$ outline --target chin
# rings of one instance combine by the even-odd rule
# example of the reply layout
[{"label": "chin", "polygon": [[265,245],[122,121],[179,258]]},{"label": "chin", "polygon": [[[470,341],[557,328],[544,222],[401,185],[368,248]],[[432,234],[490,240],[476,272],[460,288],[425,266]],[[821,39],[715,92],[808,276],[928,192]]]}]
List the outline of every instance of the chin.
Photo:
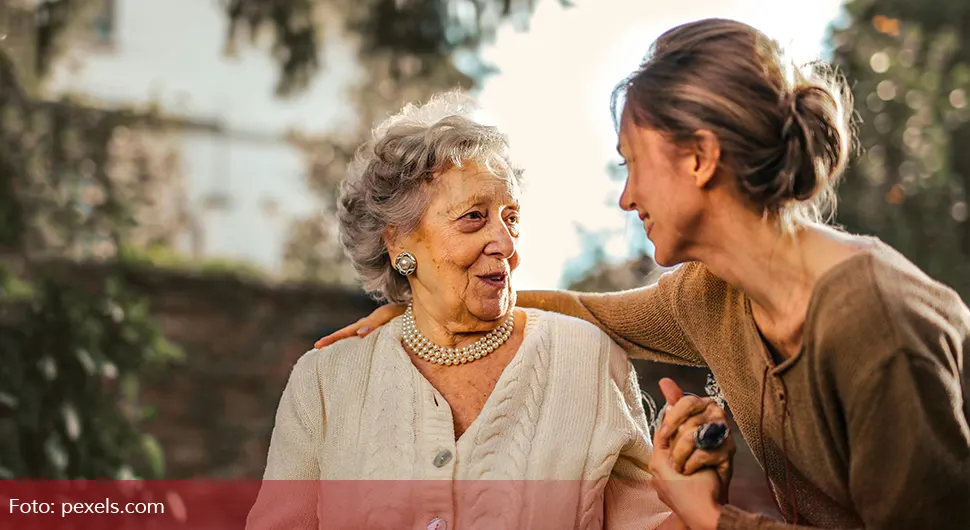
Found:
[{"label": "chin", "polygon": [[654,261],[657,265],[661,267],[668,268],[676,265],[675,260],[669,258],[663,254],[655,252]]},{"label": "chin", "polygon": [[513,308],[514,300],[514,295],[508,294],[504,294],[500,297],[492,297],[484,298],[472,301],[467,305],[471,313],[481,320],[488,321],[492,321],[503,320]]},{"label": "chin", "polygon": [[654,262],[658,265],[665,268],[673,267],[679,264],[683,261],[676,253],[667,251],[661,247],[655,245],[654,258]]}]

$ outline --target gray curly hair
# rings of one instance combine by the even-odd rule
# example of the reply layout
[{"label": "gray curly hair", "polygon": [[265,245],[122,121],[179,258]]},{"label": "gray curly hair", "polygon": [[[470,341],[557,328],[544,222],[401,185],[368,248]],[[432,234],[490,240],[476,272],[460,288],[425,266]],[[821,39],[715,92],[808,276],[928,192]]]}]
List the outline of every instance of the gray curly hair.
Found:
[{"label": "gray curly hair", "polygon": [[395,271],[384,240],[385,231],[392,227],[397,237],[404,237],[417,227],[432,198],[427,185],[439,175],[466,162],[480,163],[491,173],[512,183],[517,187],[521,185],[522,170],[511,165],[507,137],[494,127],[481,124],[471,117],[478,108],[471,98],[457,91],[437,94],[423,105],[409,104],[399,113],[384,121],[372,131],[372,138],[359,149],[342,184],[338,203],[339,239],[366,292],[378,301],[403,302],[410,300],[411,292],[407,279]]}]

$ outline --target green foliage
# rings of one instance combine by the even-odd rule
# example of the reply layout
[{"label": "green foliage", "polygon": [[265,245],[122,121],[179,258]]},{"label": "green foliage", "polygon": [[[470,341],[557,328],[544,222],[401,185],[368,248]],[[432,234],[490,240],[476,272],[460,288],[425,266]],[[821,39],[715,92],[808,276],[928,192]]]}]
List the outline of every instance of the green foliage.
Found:
[{"label": "green foliage", "polygon": [[121,278],[110,278],[104,286],[80,287],[74,279],[45,274],[32,281],[30,296],[26,297],[8,270],[0,290],[0,307],[5,308],[0,321],[0,350],[3,354],[0,388],[0,475],[7,477],[30,477],[58,479],[148,477],[163,477],[163,459],[156,442],[137,428],[144,412],[138,404],[138,373],[181,357],[180,351],[165,340],[149,320],[147,300],[134,296]]},{"label": "green foliage", "polygon": [[123,247],[119,253],[118,257],[121,262],[127,265],[146,267],[153,267],[205,274],[223,275],[228,274],[239,277],[257,280],[267,280],[267,273],[260,268],[247,262],[228,259],[190,259],[168,246],[160,245],[142,249],[131,247]]},{"label": "green foliage", "polygon": [[[526,24],[538,0],[228,0],[224,5],[229,21],[229,41],[232,46],[246,34],[252,42],[268,32],[273,37],[272,53],[279,60],[280,72],[277,94],[287,96],[303,91],[323,66],[319,60],[322,20],[338,12],[348,30],[360,39],[361,58],[365,60],[388,55],[412,60],[407,62],[392,60],[388,72],[393,80],[415,76],[432,78],[439,63],[451,61],[456,53],[464,51],[476,52],[481,44],[494,37],[496,28],[505,20]],[[558,0],[561,5],[568,6],[573,3],[569,0]],[[418,65],[417,70],[410,68],[409,63]]]},{"label": "green foliage", "polygon": [[861,124],[858,132],[863,154],[853,163],[841,187],[839,221],[850,230],[876,235],[900,250],[931,275],[955,288],[970,301],[970,222],[967,215],[970,202],[970,122],[970,3],[945,0],[914,2],[903,0],[854,0],[846,3],[847,25],[832,32],[836,61],[852,84]]},{"label": "green foliage", "polygon": [[164,476],[164,460],[156,443],[139,429],[144,411],[138,405],[138,377],[146,370],[178,358],[178,350],[163,338],[149,318],[147,302],[126,282],[122,268],[108,276],[103,284],[89,285],[52,265],[70,259],[113,259],[116,249],[131,242],[164,240],[151,216],[161,189],[174,177],[165,164],[159,165],[133,141],[140,123],[152,118],[128,111],[108,112],[66,101],[55,102],[36,100],[21,84],[6,49],[0,47],[0,478],[39,478],[84,479]]},{"label": "green foliage", "polygon": [[[434,93],[455,88],[472,89],[491,69],[478,59],[477,47],[493,38],[498,27],[504,23],[526,23],[535,7],[535,0],[326,0],[282,0],[276,3],[257,0],[235,0],[229,4],[230,20],[237,20],[232,38],[244,28],[254,37],[263,29],[272,29],[276,37],[276,51],[285,57],[278,92],[285,95],[303,88],[304,73],[293,75],[294,64],[301,64],[312,71],[319,69],[314,48],[307,46],[287,46],[288,42],[304,42],[296,35],[285,34],[305,31],[307,13],[322,19],[338,13],[347,29],[361,40],[359,60],[367,75],[347,94],[357,110],[357,127],[342,128],[338,134],[317,136],[292,131],[289,141],[304,155],[308,186],[321,205],[316,212],[292,222],[284,251],[284,275],[291,279],[332,283],[354,283],[355,274],[343,253],[336,235],[336,206],[338,186],[357,147],[365,141],[374,123],[399,110],[405,102],[424,101]],[[282,5],[290,5],[298,23],[281,24]],[[456,67],[456,58],[460,53],[465,60],[463,69]],[[559,0],[560,5],[569,6],[571,2]],[[318,22],[314,27],[319,31],[324,25]]]}]

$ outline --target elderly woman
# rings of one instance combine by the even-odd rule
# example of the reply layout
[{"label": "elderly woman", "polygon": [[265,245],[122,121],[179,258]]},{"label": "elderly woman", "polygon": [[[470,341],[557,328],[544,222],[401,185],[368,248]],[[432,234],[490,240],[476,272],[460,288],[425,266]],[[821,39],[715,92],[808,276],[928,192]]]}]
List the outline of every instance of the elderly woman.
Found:
[{"label": "elderly woman", "polygon": [[[511,166],[502,134],[469,118],[472,106],[458,94],[447,94],[419,107],[411,106],[381,125],[350,169],[340,200],[340,238],[367,291],[386,301],[407,303],[407,311],[365,339],[351,339],[305,354],[296,365],[281,398],[261,491],[249,521],[251,527],[292,527],[495,528],[651,528],[675,523],[651,486],[648,468],[652,447],[636,375],[624,351],[592,323],[538,309],[516,310],[512,277],[518,265],[520,172]],[[726,459],[729,443],[714,458]],[[717,474],[707,469],[710,481],[718,482]]]}]

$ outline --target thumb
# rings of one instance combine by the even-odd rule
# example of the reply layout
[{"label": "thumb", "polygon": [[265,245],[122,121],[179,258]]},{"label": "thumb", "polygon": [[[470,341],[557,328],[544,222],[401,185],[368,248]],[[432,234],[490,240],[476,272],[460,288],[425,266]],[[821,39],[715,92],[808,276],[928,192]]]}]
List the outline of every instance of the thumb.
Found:
[{"label": "thumb", "polygon": [[669,406],[673,406],[683,397],[684,393],[683,391],[676,382],[669,378],[662,378],[659,382],[660,389],[665,398],[666,401]]}]

